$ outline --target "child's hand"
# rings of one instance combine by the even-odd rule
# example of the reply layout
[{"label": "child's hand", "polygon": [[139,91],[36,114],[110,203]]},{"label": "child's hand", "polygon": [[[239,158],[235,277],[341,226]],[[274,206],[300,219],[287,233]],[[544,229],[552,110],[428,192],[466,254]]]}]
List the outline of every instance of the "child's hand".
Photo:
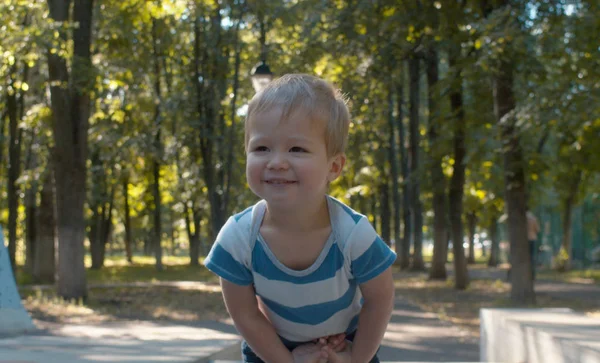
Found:
[{"label": "child's hand", "polygon": [[299,346],[292,351],[294,363],[328,363],[328,354],[325,350],[324,345],[317,343],[308,343]]},{"label": "child's hand", "polygon": [[323,347],[323,351],[325,351],[327,355],[327,363],[351,363],[351,343],[348,343],[347,347],[343,351],[337,352],[327,346]]},{"label": "child's hand", "polygon": [[346,347],[345,333],[340,333],[338,334],[332,335],[320,338],[314,341],[322,346],[327,346],[335,352],[339,352],[343,351]]}]

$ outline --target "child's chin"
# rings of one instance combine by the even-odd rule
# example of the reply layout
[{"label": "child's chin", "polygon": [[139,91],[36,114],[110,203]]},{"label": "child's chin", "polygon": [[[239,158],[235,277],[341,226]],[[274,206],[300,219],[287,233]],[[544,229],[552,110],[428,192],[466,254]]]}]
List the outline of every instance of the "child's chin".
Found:
[{"label": "child's chin", "polygon": [[267,202],[269,204],[273,206],[284,207],[292,207],[297,204],[298,200],[299,199],[294,196],[289,195],[281,196],[272,196],[272,195],[265,198],[264,198]]}]

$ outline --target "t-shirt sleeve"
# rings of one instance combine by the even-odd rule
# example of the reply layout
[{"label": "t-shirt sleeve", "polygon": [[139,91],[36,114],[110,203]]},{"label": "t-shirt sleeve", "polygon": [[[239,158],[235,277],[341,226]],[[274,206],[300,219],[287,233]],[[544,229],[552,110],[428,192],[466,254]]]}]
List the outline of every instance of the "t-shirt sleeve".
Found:
[{"label": "t-shirt sleeve", "polygon": [[350,260],[351,273],[359,285],[364,283],[378,276],[396,261],[396,254],[390,248],[378,235],[375,230],[366,217],[363,216],[355,226],[350,234],[346,243],[348,256]]},{"label": "t-shirt sleeve", "polygon": [[204,263],[206,267],[220,277],[226,280],[239,285],[248,285],[253,283],[253,278],[250,268],[250,256],[249,235],[238,223],[234,217],[230,217],[226,223],[221,229]]}]

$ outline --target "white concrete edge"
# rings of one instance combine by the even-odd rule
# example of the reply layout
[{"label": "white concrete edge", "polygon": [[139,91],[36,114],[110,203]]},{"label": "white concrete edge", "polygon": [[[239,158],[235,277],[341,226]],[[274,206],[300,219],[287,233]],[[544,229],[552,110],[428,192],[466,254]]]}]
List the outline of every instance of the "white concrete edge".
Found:
[{"label": "white concrete edge", "polygon": [[2,308],[0,311],[0,337],[14,336],[38,331],[38,328],[34,324],[30,316],[24,309]]}]

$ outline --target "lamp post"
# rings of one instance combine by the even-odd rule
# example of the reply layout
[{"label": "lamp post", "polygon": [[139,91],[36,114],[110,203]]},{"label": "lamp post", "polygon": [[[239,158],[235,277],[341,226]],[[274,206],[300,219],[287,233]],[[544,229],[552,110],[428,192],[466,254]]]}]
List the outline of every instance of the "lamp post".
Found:
[{"label": "lamp post", "polygon": [[266,28],[263,14],[260,12],[260,33],[261,55],[261,61],[252,69],[251,73],[252,85],[256,92],[261,91],[273,78],[273,74],[270,69],[266,62]]},{"label": "lamp post", "polygon": [[252,85],[256,92],[258,92],[265,88],[268,83],[273,79],[273,74],[270,69],[266,62],[263,60],[254,67],[251,72]]}]

